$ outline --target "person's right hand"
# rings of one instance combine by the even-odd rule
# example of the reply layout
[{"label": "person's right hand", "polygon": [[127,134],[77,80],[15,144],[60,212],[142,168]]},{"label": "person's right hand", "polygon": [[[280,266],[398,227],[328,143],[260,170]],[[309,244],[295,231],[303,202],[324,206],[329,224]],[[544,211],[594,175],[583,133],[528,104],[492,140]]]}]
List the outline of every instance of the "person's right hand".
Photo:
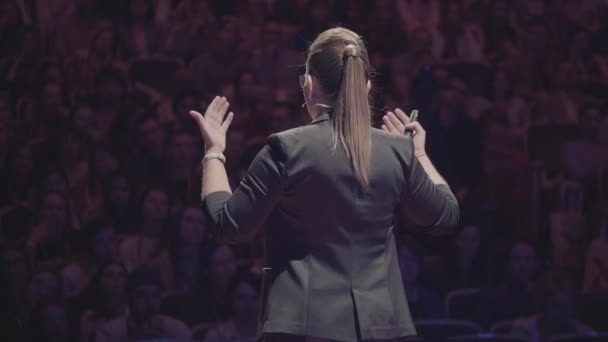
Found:
[{"label": "person's right hand", "polygon": [[231,112],[226,115],[229,105],[225,97],[216,96],[207,109],[204,115],[196,111],[190,111],[190,114],[197,122],[205,143],[206,152],[212,150],[217,153],[223,153],[226,147],[226,134],[235,115]]},{"label": "person's right hand", "polygon": [[395,134],[404,134],[411,131],[416,157],[420,157],[426,155],[425,148],[426,132],[418,121],[411,122],[409,117],[401,109],[397,108],[394,112],[389,112],[383,116],[383,120],[384,124],[381,126],[384,131]]}]

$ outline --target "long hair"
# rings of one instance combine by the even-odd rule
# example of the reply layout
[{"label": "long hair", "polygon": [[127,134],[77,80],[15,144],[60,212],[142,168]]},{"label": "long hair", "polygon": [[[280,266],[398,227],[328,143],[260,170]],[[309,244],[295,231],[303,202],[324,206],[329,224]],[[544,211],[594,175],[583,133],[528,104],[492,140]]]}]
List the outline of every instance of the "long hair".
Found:
[{"label": "long hair", "polygon": [[98,317],[104,320],[109,320],[116,318],[115,313],[112,312],[107,298],[103,292],[101,282],[105,271],[111,266],[118,266],[121,270],[125,278],[125,288],[123,288],[126,295],[126,280],[128,272],[124,266],[120,262],[110,261],[100,266],[93,276],[89,285],[83,292],[81,296],[81,310],[92,309]]},{"label": "long hair", "polygon": [[369,174],[371,154],[371,112],[368,94],[367,82],[370,75],[370,66],[367,50],[361,37],[354,32],[344,28],[334,28],[325,31],[318,36],[314,42],[310,45],[306,64],[308,73],[318,79],[329,106],[333,107],[332,121],[334,136],[333,150],[342,145],[351,161],[356,177],[364,188],[369,188]]},{"label": "long hair", "polygon": [[[182,270],[180,266],[181,261],[181,257],[180,253],[183,249],[183,243],[181,240],[181,224],[184,216],[187,210],[192,209],[201,210],[200,205],[188,205],[181,209],[179,213],[171,217],[168,239],[168,244],[173,268],[176,278]],[[200,247],[197,274],[197,279],[194,281],[202,281],[203,276],[202,276],[204,265],[206,261],[206,256],[205,251],[211,247],[212,241],[208,228],[204,226],[203,238],[199,245]]]}]

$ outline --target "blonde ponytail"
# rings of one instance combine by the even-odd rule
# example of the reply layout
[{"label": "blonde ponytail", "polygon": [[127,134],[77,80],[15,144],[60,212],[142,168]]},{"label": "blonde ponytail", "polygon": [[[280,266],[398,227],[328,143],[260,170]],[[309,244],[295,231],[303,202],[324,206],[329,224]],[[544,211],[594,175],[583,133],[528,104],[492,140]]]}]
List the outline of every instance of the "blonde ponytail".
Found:
[{"label": "blonde ponytail", "polygon": [[365,190],[370,186],[369,181],[371,153],[371,111],[369,103],[367,83],[369,79],[370,69],[369,59],[365,45],[361,37],[351,30],[339,27],[327,30],[320,34],[310,46],[306,64],[307,72],[319,80],[327,104],[334,108],[332,117],[334,138],[333,148],[334,152],[338,146],[342,146],[351,160],[354,172],[359,182]]},{"label": "blonde ponytail", "polygon": [[371,153],[371,113],[368,96],[366,67],[356,46],[349,43],[344,49],[342,81],[336,101],[333,121],[334,135],[334,149],[340,144],[344,147],[351,160],[356,175],[359,181],[365,188],[369,187],[369,177]]}]

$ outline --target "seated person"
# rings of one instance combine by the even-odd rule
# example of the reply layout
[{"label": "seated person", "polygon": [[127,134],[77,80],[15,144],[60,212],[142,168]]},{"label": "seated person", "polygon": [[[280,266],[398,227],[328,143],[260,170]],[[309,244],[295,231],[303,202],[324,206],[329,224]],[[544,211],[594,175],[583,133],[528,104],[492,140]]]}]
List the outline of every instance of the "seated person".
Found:
[{"label": "seated person", "polygon": [[148,266],[144,265],[134,270],[128,277],[127,285],[129,298],[129,309],[127,313],[102,325],[96,332],[96,342],[111,341],[159,339],[166,338],[181,341],[189,341],[192,335],[190,329],[182,322],[168,316],[160,314],[160,307],[162,291],[161,278],[158,272]]},{"label": "seated person", "polygon": [[404,242],[399,245],[399,262],[404,286],[411,315],[414,320],[439,319],[445,317],[444,309],[440,298],[438,294],[430,288],[424,286],[420,278],[421,255],[412,243]]},{"label": "seated person", "polygon": [[492,324],[528,315],[533,312],[533,306],[532,289],[538,268],[538,264],[537,255],[534,246],[526,242],[517,242],[511,248],[508,258],[504,282],[498,287],[481,291],[478,318],[479,323],[488,329]]},{"label": "seated person", "polygon": [[441,275],[438,281],[445,295],[450,291],[458,289],[482,287],[487,281],[487,275],[486,268],[484,264],[484,254],[481,247],[481,232],[478,226],[473,224],[466,224],[458,233],[445,251],[442,256]]},{"label": "seated person", "polygon": [[512,333],[525,338],[532,342],[538,342],[545,341],[557,335],[572,334],[588,334],[593,333],[593,330],[575,319],[576,293],[568,278],[565,277],[560,273],[553,271],[544,275],[536,288],[536,294],[538,310],[536,314],[518,319],[513,322],[512,329]]},{"label": "seated person", "polygon": [[[608,239],[602,236],[591,241],[591,242],[588,248],[584,267],[584,271],[583,294],[589,294],[595,292],[608,292]],[[602,233],[604,235],[608,234],[608,227],[606,227]]]},{"label": "seated person", "polygon": [[257,329],[257,319],[259,307],[259,289],[260,281],[253,276],[247,273],[242,273],[234,278],[228,288],[228,300],[230,307],[230,318],[215,327],[206,334],[205,338],[206,342],[233,340],[255,340]]}]

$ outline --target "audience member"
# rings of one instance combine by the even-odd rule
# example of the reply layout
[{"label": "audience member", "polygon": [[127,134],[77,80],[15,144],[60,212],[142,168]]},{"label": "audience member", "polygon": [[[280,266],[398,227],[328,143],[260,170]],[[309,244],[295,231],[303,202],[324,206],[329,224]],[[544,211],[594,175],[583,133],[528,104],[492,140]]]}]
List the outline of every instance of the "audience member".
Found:
[{"label": "audience member", "polygon": [[162,283],[160,274],[153,269],[144,265],[136,269],[129,274],[127,282],[129,301],[129,308],[125,314],[102,325],[97,329],[96,342],[106,341],[154,339],[165,339],[188,340],[192,337],[188,327],[181,322],[170,317],[160,314],[160,307],[162,291]]},{"label": "audience member", "polygon": [[479,228],[475,225],[466,225],[454,238],[454,240],[442,258],[442,268],[440,278],[440,286],[446,294],[450,290],[466,288],[479,288],[487,283],[487,272],[483,263],[483,257],[480,250],[480,233]]},{"label": "audience member", "polygon": [[29,319],[36,308],[46,301],[54,299],[60,298],[61,294],[61,284],[59,279],[55,273],[50,270],[48,266],[41,267],[33,272],[26,289],[27,290],[25,304],[20,310],[24,310],[26,319]]},{"label": "audience member", "polygon": [[63,298],[67,300],[72,300],[79,297],[84,289],[88,286],[89,278],[87,270],[83,264],[77,261],[65,264],[59,271],[59,275],[63,292]]},{"label": "audience member", "polygon": [[17,339],[24,338],[25,328],[25,324],[28,317],[28,284],[30,275],[27,260],[25,254],[19,249],[13,247],[9,247],[2,250],[1,256],[0,273],[0,297],[3,304],[0,310],[0,328],[6,336],[12,336]]},{"label": "audience member", "polygon": [[135,207],[135,190],[133,184],[130,180],[127,175],[121,172],[117,172],[106,179],[104,204],[105,218],[110,222],[112,222],[117,232],[124,233],[128,232],[132,229],[134,229],[133,214]]},{"label": "audience member", "polygon": [[534,248],[530,243],[521,241],[516,243],[512,246],[508,256],[504,278],[500,286],[496,288],[483,290],[480,296],[478,320],[484,327],[489,328],[493,324],[509,320],[528,315],[534,312],[533,301],[533,290],[535,285],[534,281],[539,268],[539,262],[537,254]]},{"label": "audience member", "polygon": [[82,297],[81,312],[81,319],[86,319],[96,322],[96,324],[107,322],[125,314],[128,308],[127,291],[126,285],[127,271],[120,263],[110,262],[101,266],[93,277],[89,286],[84,292]]},{"label": "audience member", "polygon": [[414,320],[424,320],[445,318],[445,311],[440,296],[432,289],[423,284],[421,272],[421,254],[417,249],[413,243],[401,243],[399,246],[399,262],[405,290],[409,306],[410,312]]},{"label": "audience member", "polygon": [[155,3],[151,0],[131,0],[127,2],[126,28],[124,38],[128,56],[137,57],[150,57],[156,55],[164,47],[161,45],[164,41],[163,37],[165,33],[163,28],[155,22]]},{"label": "audience member", "polygon": [[203,286],[204,279],[203,275],[204,257],[204,248],[208,247],[207,244],[209,238],[202,209],[197,206],[191,206],[184,209],[178,217],[175,225],[172,229],[175,235],[171,252],[175,271],[176,289],[181,290],[195,290]]},{"label": "audience member", "polygon": [[32,341],[59,342],[69,342],[76,341],[75,334],[76,331],[74,323],[70,319],[67,307],[64,303],[59,300],[51,299],[40,304],[33,314],[31,325],[27,331]]},{"label": "audience member", "polygon": [[152,188],[143,193],[142,199],[141,216],[138,223],[137,232],[127,237],[120,243],[119,250],[119,257],[129,272],[144,264],[153,265],[160,273],[164,288],[169,289],[174,289],[174,277],[172,265],[167,243],[168,232],[166,231],[169,218],[169,213],[170,205],[168,195],[164,190],[157,188]]},{"label": "audience member", "polygon": [[229,245],[217,245],[207,249],[205,267],[207,280],[204,288],[202,292],[204,302],[212,315],[207,321],[216,321],[226,319],[228,309],[226,300],[230,283],[233,278],[237,273],[237,265],[233,250]]},{"label": "audience member", "polygon": [[68,201],[66,196],[59,193],[55,193],[49,192],[44,197],[40,209],[40,216],[37,224],[32,229],[26,241],[27,254],[31,264],[37,264],[44,261],[56,261],[60,258],[69,256],[80,248],[81,233],[75,230],[71,223],[71,214]]},{"label": "audience member", "polygon": [[535,290],[536,294],[537,313],[533,315],[515,320],[512,327],[512,333],[528,339],[533,342],[547,341],[552,337],[558,335],[578,333],[584,334],[593,332],[593,330],[585,325],[575,320],[574,316],[575,310],[576,291],[572,284],[557,271],[551,271],[541,277]]},{"label": "audience member", "polygon": [[249,274],[240,274],[234,278],[228,288],[227,297],[230,308],[229,320],[222,322],[208,332],[205,337],[206,341],[245,340],[255,340],[257,332],[257,322],[259,303],[259,280]]},{"label": "audience member", "polygon": [[[608,204],[608,123],[606,94],[608,90],[608,4],[595,0],[571,1],[391,0],[373,1],[80,0],[4,1],[0,6],[0,177],[0,249],[2,258],[0,286],[0,330],[18,339],[93,341],[97,332],[159,336],[164,329],[181,331],[181,325],[146,310],[133,314],[128,307],[125,278],[141,267],[152,267],[161,277],[162,313],[193,327],[201,323],[217,326],[208,335],[251,337],[257,288],[237,276],[241,268],[261,274],[263,242],[260,238],[234,247],[213,244],[199,207],[202,145],[188,111],[202,109],[217,94],[229,97],[235,114],[226,151],[229,182],[236,187],[268,134],[305,124],[299,82],[308,42],[323,29],[343,24],[365,36],[374,70],[370,94],[374,101],[372,125],[381,114],[396,107],[420,112],[419,119],[429,133],[427,149],[440,172],[452,183],[463,214],[463,230],[446,240],[424,241],[424,261],[416,247],[404,246],[401,251],[402,273],[414,316],[421,318],[445,317],[441,303],[429,285],[442,293],[465,287],[479,288],[480,307],[470,309],[484,329],[501,320],[529,317],[517,325],[534,336],[553,335],[552,325],[577,328],[566,321],[578,318],[600,331],[607,329],[601,320],[605,315],[604,237],[595,226]],[[565,267],[578,289],[556,292],[581,291],[580,316],[555,317],[531,307],[537,275],[547,263],[540,260],[552,260],[552,267]],[[563,190],[580,188],[581,206],[569,206]],[[508,253],[505,270],[496,261]],[[157,304],[144,297],[138,305]],[[573,225],[568,217],[586,218]],[[556,210],[576,212],[552,216]],[[136,330],[123,331],[125,321]],[[37,336],[27,330],[35,325]]]}]

